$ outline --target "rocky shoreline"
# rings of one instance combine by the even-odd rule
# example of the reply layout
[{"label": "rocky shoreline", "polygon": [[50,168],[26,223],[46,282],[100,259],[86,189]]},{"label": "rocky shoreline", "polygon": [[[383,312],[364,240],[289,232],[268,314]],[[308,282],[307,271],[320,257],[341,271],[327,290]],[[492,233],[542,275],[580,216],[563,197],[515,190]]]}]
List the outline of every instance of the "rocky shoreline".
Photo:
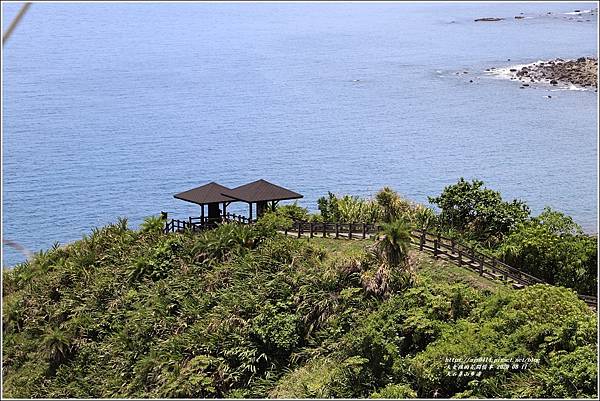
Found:
[{"label": "rocky shoreline", "polygon": [[598,62],[597,58],[582,57],[574,60],[566,60],[559,58],[547,61],[541,61],[534,63],[503,68],[490,68],[485,71],[498,75],[503,75],[508,77],[512,80],[519,80],[522,84],[521,88],[530,86],[533,83],[542,83],[555,86],[564,85],[597,90],[597,80]]}]

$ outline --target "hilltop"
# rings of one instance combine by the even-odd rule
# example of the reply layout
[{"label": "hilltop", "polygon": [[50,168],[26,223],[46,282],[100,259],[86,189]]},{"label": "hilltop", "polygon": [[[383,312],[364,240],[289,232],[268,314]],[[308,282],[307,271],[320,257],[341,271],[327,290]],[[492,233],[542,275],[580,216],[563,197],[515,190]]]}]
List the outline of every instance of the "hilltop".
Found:
[{"label": "hilltop", "polygon": [[[228,224],[202,234],[180,233],[164,234],[156,220],[150,220],[138,231],[130,230],[123,219],[69,245],[41,252],[28,262],[3,273],[3,341],[4,397],[124,397],[381,397],[390,398],[471,396],[484,397],[596,397],[596,317],[571,289],[539,284],[517,291],[413,250],[407,255],[415,271],[413,278],[380,268],[372,259],[373,241],[350,241],[327,239],[298,240],[277,233],[269,223],[247,226]],[[484,357],[528,360],[527,364],[485,363],[487,369],[459,365],[449,360]]]}]

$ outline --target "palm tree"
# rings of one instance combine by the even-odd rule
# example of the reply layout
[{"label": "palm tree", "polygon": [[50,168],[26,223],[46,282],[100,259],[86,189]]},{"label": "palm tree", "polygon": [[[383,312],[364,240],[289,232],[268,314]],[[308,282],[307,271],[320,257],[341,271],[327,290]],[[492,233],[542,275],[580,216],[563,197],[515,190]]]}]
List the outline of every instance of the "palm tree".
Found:
[{"label": "palm tree", "polygon": [[43,338],[42,342],[48,359],[52,365],[57,366],[67,360],[72,350],[72,344],[66,333],[57,328],[49,331]]},{"label": "palm tree", "polygon": [[414,283],[415,277],[408,254],[410,243],[411,227],[404,219],[397,219],[391,222],[382,224],[379,236],[379,240],[371,250],[373,255],[376,259],[378,266],[373,274],[363,276],[363,287],[369,292],[377,296],[386,297],[393,291],[401,288],[405,288]]},{"label": "palm tree", "polygon": [[408,258],[408,254],[411,238],[411,226],[404,220],[398,219],[391,222],[382,224],[381,228],[379,241],[376,246],[378,254],[382,260],[391,268],[400,268],[405,267]]}]

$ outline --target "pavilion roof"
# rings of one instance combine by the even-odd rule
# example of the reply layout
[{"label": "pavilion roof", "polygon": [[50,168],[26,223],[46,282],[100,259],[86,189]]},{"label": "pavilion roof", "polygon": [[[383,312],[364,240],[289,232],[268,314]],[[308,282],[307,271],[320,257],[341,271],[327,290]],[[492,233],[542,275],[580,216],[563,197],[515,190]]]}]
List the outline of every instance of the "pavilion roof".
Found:
[{"label": "pavilion roof", "polygon": [[268,201],[274,201],[303,198],[303,195],[271,183],[263,179],[262,179],[222,192],[228,197],[250,203]]},{"label": "pavilion roof", "polygon": [[230,189],[214,182],[207,183],[208,184],[179,193],[174,196],[175,198],[201,205],[203,204],[227,202],[232,202],[237,200],[223,194],[230,190]]}]

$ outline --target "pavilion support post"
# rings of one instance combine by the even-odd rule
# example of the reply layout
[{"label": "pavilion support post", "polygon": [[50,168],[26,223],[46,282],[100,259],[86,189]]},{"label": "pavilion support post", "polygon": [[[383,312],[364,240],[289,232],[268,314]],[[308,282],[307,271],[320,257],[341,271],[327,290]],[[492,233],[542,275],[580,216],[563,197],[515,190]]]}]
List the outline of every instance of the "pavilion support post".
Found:
[{"label": "pavilion support post", "polygon": [[253,217],[252,204],[250,201],[249,206],[249,222],[251,222]]},{"label": "pavilion support post", "polygon": [[205,217],[204,208],[204,204],[202,204],[201,207],[201,223],[204,223],[204,215]]},{"label": "pavilion support post", "polygon": [[226,213],[227,203],[225,202],[223,202],[222,221],[223,219],[223,222],[226,218],[226,217],[227,211]]}]

